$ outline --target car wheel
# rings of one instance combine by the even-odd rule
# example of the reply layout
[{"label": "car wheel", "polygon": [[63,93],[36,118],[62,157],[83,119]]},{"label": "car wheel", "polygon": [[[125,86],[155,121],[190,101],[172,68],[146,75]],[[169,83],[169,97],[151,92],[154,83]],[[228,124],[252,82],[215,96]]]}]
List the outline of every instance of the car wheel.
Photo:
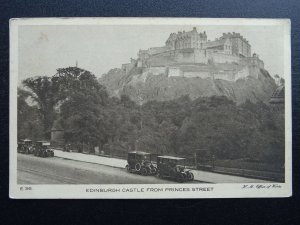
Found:
[{"label": "car wheel", "polygon": [[141,164],[139,163],[138,162],[135,166],[135,170],[138,172],[140,172],[141,168]]},{"label": "car wheel", "polygon": [[143,167],[141,170],[141,174],[144,176],[147,176],[148,174],[147,168]]},{"label": "car wheel", "polygon": [[178,173],[176,177],[176,181],[180,183],[184,182],[185,178],[184,174],[182,173]]},{"label": "car wheel", "polygon": [[151,170],[151,174],[153,174],[153,175],[157,174],[157,168],[156,167],[152,167]]},{"label": "car wheel", "polygon": [[194,176],[192,172],[188,172],[187,175],[187,177],[189,181],[193,181],[194,180]]}]

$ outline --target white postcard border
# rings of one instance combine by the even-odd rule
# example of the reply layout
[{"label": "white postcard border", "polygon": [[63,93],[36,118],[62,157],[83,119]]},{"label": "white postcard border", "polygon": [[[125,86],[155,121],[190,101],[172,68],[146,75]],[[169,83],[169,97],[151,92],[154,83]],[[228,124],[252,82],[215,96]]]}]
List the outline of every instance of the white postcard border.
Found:
[{"label": "white postcard border", "polygon": [[[163,198],[240,198],[263,197],[288,197],[292,195],[292,123],[291,86],[291,31],[289,19],[242,19],[236,18],[232,19],[226,18],[217,19],[213,18],[23,18],[23,19],[10,19],[10,93],[10,116],[9,120],[10,136],[9,153],[10,157],[9,162],[10,162],[9,169],[10,173],[9,178],[9,196],[12,198],[22,199],[85,198],[115,199],[116,198],[134,199]],[[249,26],[284,26],[284,44],[285,48],[284,55],[285,89],[285,183],[266,183],[244,184],[240,183],[228,184],[165,184],[135,184],[125,185],[121,184],[97,185],[17,185],[17,101],[18,69],[18,30],[19,26],[30,25],[198,25],[242,25]],[[103,192],[114,188],[117,192]],[[155,188],[162,189],[162,191],[154,191]],[[153,188],[151,192],[148,188]],[[89,190],[95,190],[90,193]],[[248,185],[246,189],[244,185]]]}]

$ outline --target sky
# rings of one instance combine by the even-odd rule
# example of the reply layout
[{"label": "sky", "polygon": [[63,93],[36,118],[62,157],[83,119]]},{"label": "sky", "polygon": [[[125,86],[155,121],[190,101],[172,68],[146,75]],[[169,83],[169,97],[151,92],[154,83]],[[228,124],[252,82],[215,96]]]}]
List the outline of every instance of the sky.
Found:
[{"label": "sky", "polygon": [[[190,31],[194,26],[160,25],[80,25],[61,25],[57,26],[45,25],[34,26],[28,25],[24,25],[19,28],[18,38],[19,62],[19,81],[34,76],[51,76],[55,74],[57,68],[62,68],[71,66],[75,66],[77,61],[79,67],[90,71],[98,77],[114,68],[120,68],[121,64],[130,62],[130,58],[137,58],[137,52],[141,49],[147,49],[151,47],[163,46],[170,33],[181,31]],[[283,77],[284,61],[283,54],[284,50],[283,35],[283,26],[274,26],[213,26],[209,26],[196,26],[199,33],[200,32],[206,31],[208,40],[214,40],[222,35],[222,33],[233,32],[239,33],[245,37],[251,45],[251,51],[257,53],[264,62],[266,68],[273,77],[276,73]]]}]

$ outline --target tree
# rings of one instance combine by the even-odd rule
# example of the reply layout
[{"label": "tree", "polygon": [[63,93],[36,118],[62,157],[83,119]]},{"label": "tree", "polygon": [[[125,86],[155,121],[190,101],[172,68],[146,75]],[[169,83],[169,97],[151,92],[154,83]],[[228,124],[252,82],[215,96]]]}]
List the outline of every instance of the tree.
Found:
[{"label": "tree", "polygon": [[105,108],[108,104],[108,95],[104,86],[100,85],[93,74],[88,71],[75,67],[68,67],[70,68],[57,69],[58,73],[52,78],[52,82],[58,87],[58,96],[61,111],[60,116],[63,118],[65,131],[65,138],[68,142],[77,143],[84,143],[90,146],[102,145],[106,138],[106,134],[105,129],[107,121],[105,119]]},{"label": "tree", "polygon": [[37,77],[29,78],[25,80],[22,82],[25,87],[29,89],[30,96],[37,105],[38,110],[43,124],[43,134],[45,138],[49,139],[52,125],[55,116],[54,107],[57,101],[57,88],[52,82],[50,77],[44,76],[39,76]]},{"label": "tree", "polygon": [[30,99],[31,93],[23,89],[19,88],[18,89],[18,98],[17,102],[18,106],[17,117],[17,125],[18,139],[23,139],[27,138],[32,139],[34,140],[43,138],[43,128],[38,109],[35,105],[30,105],[26,102]]}]

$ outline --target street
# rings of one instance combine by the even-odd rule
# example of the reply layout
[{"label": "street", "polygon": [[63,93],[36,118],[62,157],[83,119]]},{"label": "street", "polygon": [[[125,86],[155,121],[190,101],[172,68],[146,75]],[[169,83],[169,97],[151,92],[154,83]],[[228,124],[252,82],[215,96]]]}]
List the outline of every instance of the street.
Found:
[{"label": "street", "polygon": [[[50,158],[42,158],[31,155],[18,154],[17,167],[17,178],[18,184],[147,184],[149,183],[156,184],[177,183],[174,181],[162,179],[151,176],[140,176],[142,175],[128,173],[125,169],[96,164],[70,160],[56,157]],[[196,181],[192,182],[196,184]]]}]

